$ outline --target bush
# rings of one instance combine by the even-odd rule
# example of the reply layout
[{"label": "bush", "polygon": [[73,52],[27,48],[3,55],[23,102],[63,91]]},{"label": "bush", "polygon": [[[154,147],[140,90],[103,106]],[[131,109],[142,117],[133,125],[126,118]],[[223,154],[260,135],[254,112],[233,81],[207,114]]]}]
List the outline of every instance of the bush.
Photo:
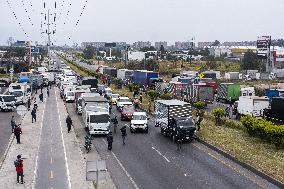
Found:
[{"label": "bush", "polygon": [[157,96],[157,92],[154,90],[149,90],[147,93],[152,99],[156,97]]},{"label": "bush", "polygon": [[212,110],[212,112],[215,118],[216,124],[216,125],[220,125],[221,123],[221,118],[225,116],[225,112],[224,109],[220,108],[216,108]]},{"label": "bush", "polygon": [[204,103],[206,102],[200,101],[197,102],[192,105],[197,109],[200,110],[205,108],[206,104]]},{"label": "bush", "polygon": [[258,120],[255,118],[249,115],[248,115],[241,118],[241,122],[247,130],[250,135],[256,136],[262,139],[272,143],[277,147],[275,148],[280,148],[284,143],[284,125],[275,125],[271,122],[266,120]]},{"label": "bush", "polygon": [[168,100],[172,99],[172,95],[169,93],[162,93],[160,96],[160,98],[164,100]]}]

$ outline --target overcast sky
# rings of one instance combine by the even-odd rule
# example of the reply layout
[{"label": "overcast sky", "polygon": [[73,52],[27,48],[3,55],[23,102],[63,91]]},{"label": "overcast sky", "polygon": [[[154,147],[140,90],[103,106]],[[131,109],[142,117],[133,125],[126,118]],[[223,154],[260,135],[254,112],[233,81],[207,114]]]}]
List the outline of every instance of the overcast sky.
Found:
[{"label": "overcast sky", "polygon": [[[71,44],[74,42],[80,43],[84,41],[124,41],[132,43],[139,40],[148,41],[167,41],[172,44],[175,41],[186,41],[194,36],[197,41],[213,41],[217,39],[221,41],[231,41],[254,40],[260,35],[270,35],[274,38],[284,38],[284,0],[173,0],[89,0],[81,18],[80,15],[86,0],[64,0],[57,0],[57,10],[54,9],[54,0],[47,0],[46,9],[42,8],[44,0],[9,0],[12,9],[10,9],[6,0],[0,0],[0,15],[1,19],[0,30],[0,44],[6,44],[7,39],[11,36],[16,40],[29,40],[43,42],[47,39],[45,35],[41,38],[40,29],[40,23],[44,20],[44,16],[40,13],[47,13],[47,9],[50,9],[52,14],[57,13],[57,20],[56,22],[57,32],[52,38],[55,44]],[[19,21],[29,37],[26,36],[19,26]],[[18,19],[17,21],[13,14],[13,10]],[[76,28],[76,21],[81,20]],[[54,29],[54,24],[50,26]],[[70,11],[67,17],[68,10]]]}]

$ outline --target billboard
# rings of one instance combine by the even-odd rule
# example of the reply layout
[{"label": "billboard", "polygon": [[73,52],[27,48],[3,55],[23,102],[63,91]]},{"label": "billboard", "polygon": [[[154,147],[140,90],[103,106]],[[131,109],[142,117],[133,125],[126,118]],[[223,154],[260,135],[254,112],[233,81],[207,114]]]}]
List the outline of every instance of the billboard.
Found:
[{"label": "billboard", "polygon": [[270,52],[271,40],[271,36],[259,36],[257,39],[257,54],[260,59],[267,59],[267,56],[269,50]]},{"label": "billboard", "polygon": [[35,54],[39,53],[39,48],[32,46],[31,48],[31,52],[33,53],[37,53]]},{"label": "billboard", "polygon": [[116,47],[116,43],[105,43],[105,47],[111,48],[112,47]]}]

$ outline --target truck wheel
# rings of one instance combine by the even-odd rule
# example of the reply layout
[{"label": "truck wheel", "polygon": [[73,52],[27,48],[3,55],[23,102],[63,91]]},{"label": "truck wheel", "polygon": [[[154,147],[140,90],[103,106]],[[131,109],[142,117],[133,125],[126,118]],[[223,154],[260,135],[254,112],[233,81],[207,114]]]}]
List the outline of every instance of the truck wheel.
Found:
[{"label": "truck wheel", "polygon": [[133,133],[134,132],[132,128],[130,126],[130,132]]}]

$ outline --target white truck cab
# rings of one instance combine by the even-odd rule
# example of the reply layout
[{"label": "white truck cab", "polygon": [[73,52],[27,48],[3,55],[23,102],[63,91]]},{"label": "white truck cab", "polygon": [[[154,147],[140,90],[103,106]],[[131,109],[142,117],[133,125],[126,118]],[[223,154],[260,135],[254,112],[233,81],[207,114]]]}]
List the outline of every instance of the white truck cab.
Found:
[{"label": "white truck cab", "polygon": [[31,95],[30,86],[26,83],[12,83],[12,85],[11,83],[9,87],[8,91],[9,89],[9,94],[15,96],[16,100],[16,104],[24,104],[28,101],[28,97],[29,99]]},{"label": "white truck cab", "polygon": [[117,109],[121,109],[126,105],[132,105],[132,104],[131,100],[127,97],[119,97],[118,101],[117,99],[117,105],[116,103]]},{"label": "white truck cab", "polygon": [[11,95],[0,95],[0,110],[3,111],[9,111],[9,110],[11,111],[16,108],[16,100],[15,96]]},{"label": "white truck cab", "polygon": [[133,132],[138,130],[142,130],[148,133],[148,118],[146,112],[134,112],[131,120],[130,128],[130,132]]}]

